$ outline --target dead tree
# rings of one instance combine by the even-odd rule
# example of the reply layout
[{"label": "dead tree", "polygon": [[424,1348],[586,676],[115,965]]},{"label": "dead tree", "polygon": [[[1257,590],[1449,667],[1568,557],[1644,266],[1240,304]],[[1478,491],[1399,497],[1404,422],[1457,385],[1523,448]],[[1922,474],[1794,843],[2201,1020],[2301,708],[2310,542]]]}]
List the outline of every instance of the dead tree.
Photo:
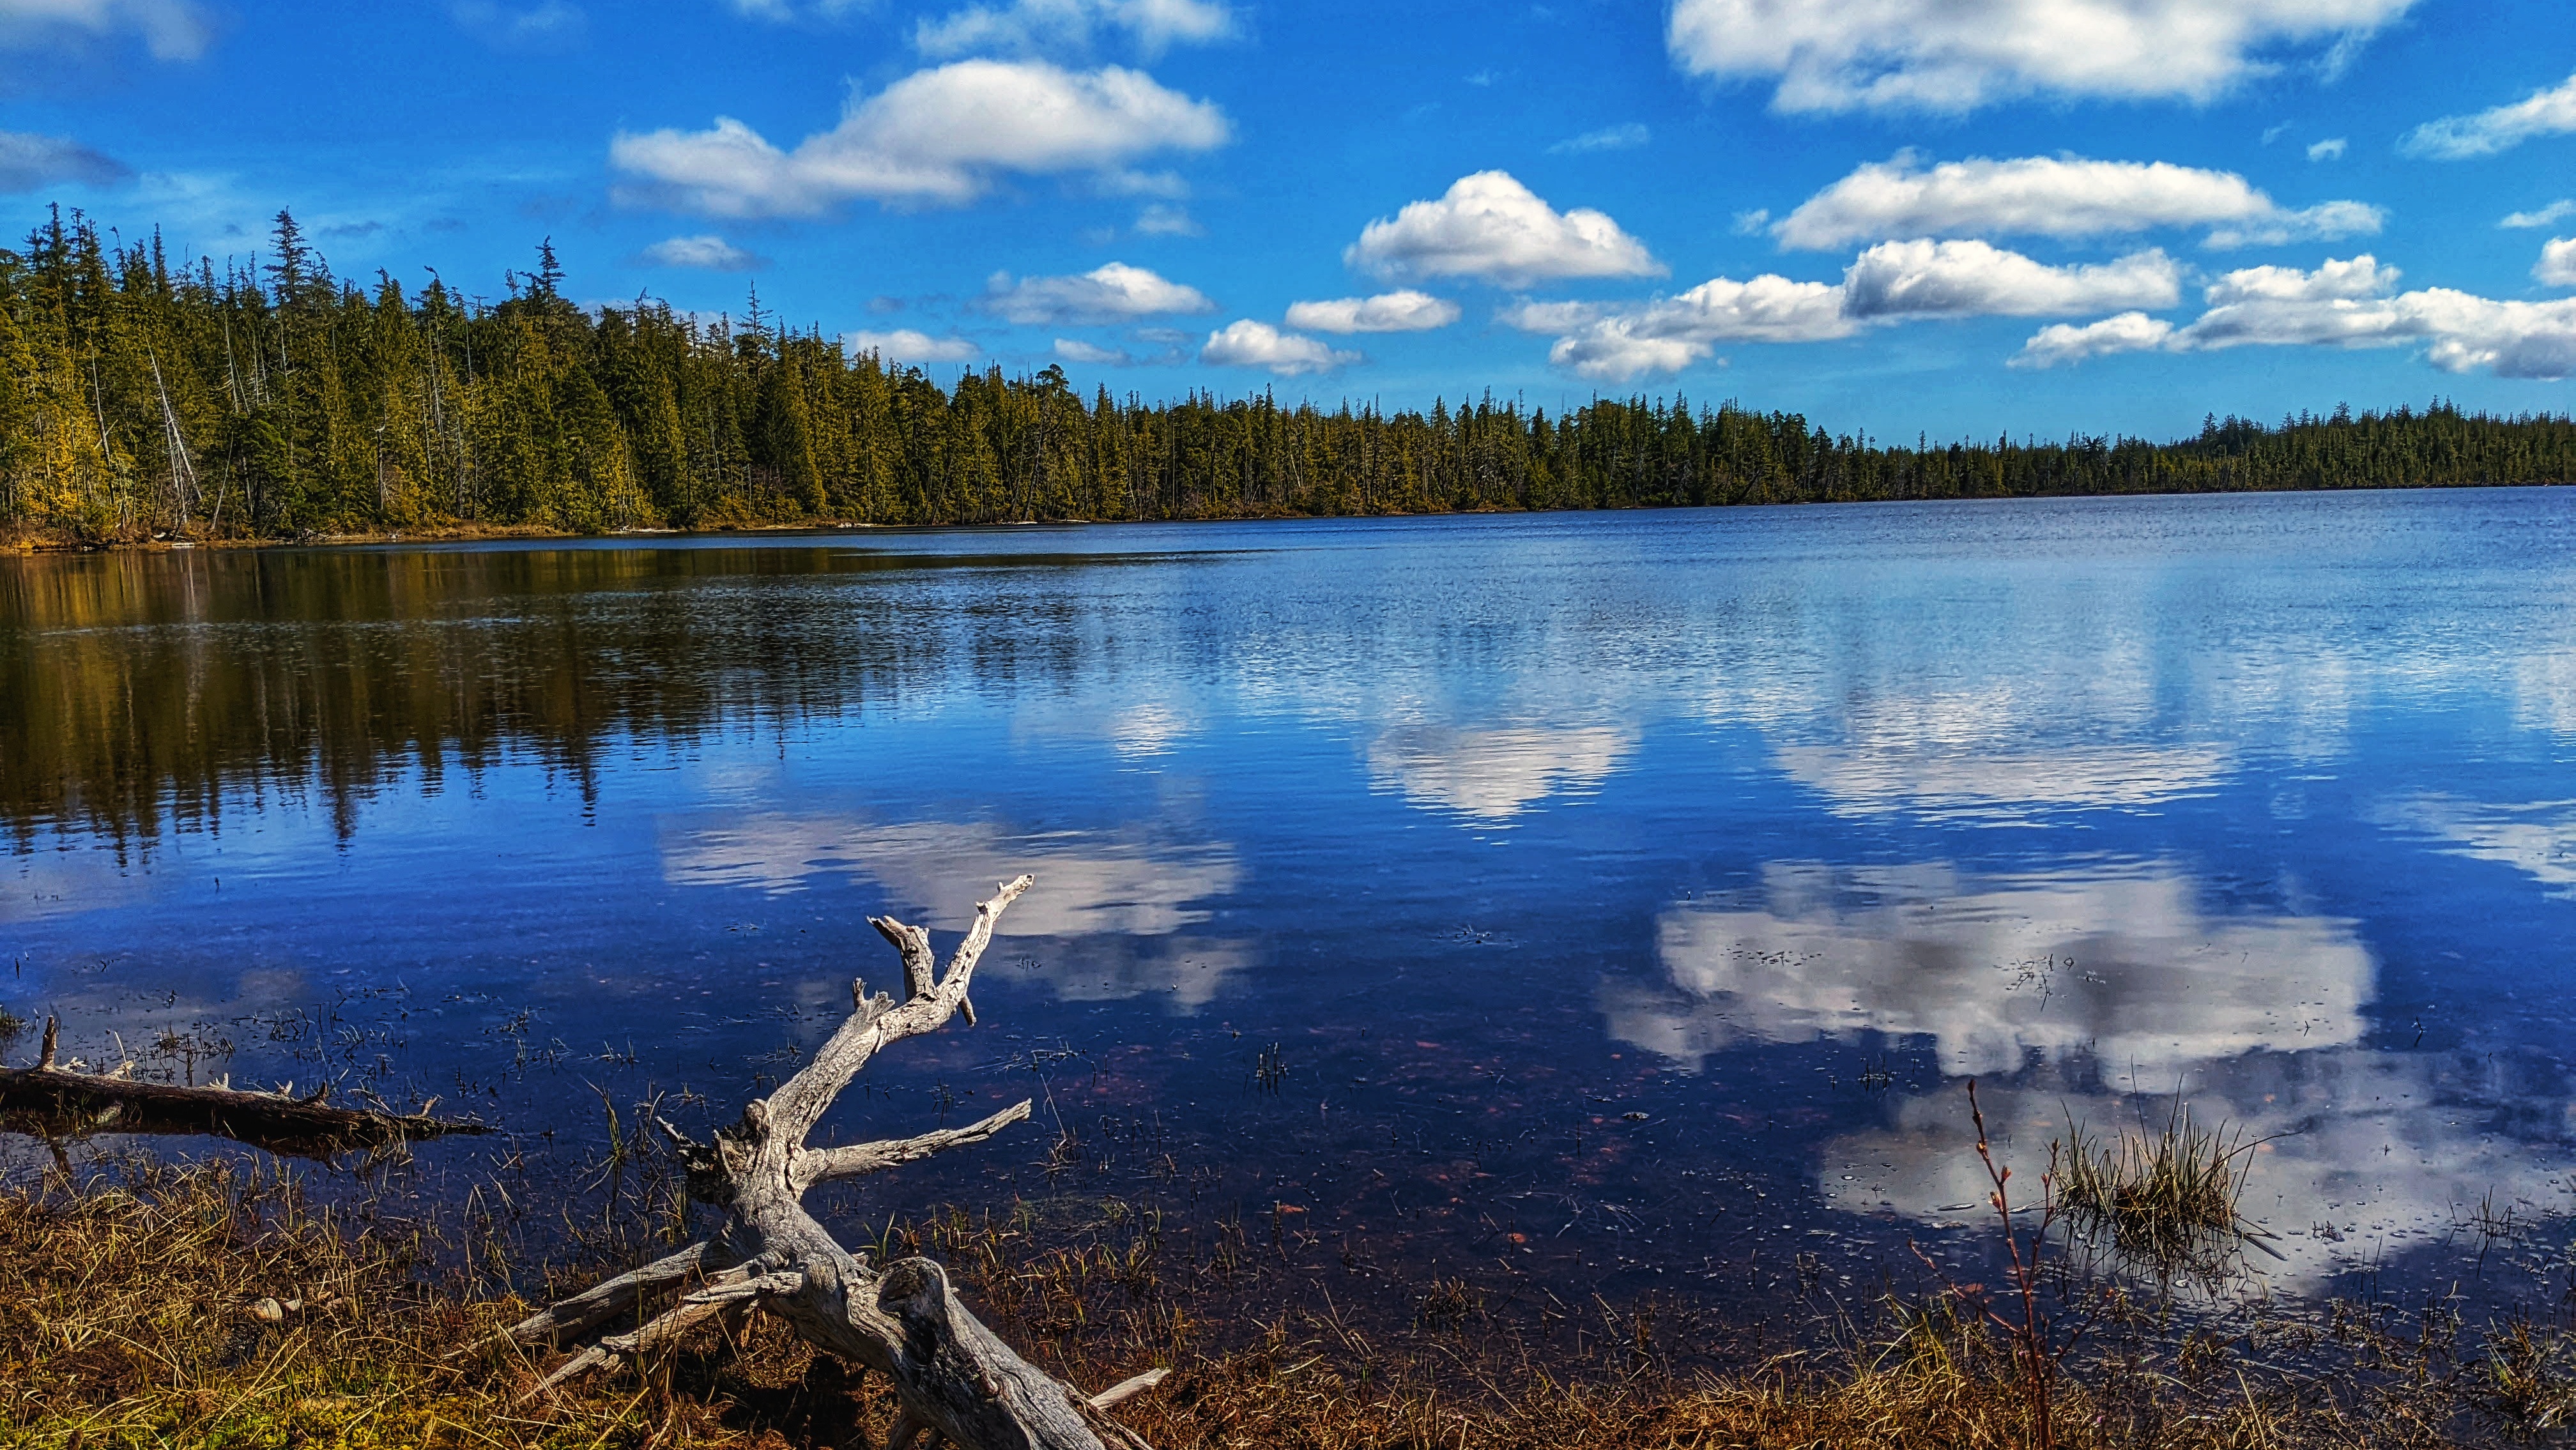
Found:
[{"label": "dead tree", "polygon": [[131,1061],[103,1073],[57,1062],[58,1022],[47,1019],[37,1066],[26,1069],[0,1068],[0,1131],[35,1136],[54,1146],[59,1160],[63,1143],[102,1134],[223,1136],[273,1153],[328,1161],[346,1152],[384,1150],[406,1142],[452,1134],[480,1134],[489,1130],[481,1123],[394,1112],[383,1106],[351,1108],[327,1104],[328,1086],[301,1098],[284,1089],[271,1092],[239,1090],[226,1085],[187,1086],[134,1080]]},{"label": "dead tree", "polygon": [[962,1305],[939,1264],[916,1256],[878,1267],[848,1253],[803,1207],[802,1196],[815,1185],[877,1172],[988,1138],[1029,1116],[1028,1101],[964,1128],[853,1146],[811,1149],[804,1140],[840,1092],[881,1048],[937,1029],[957,1015],[976,1020],[967,993],[998,916],[1034,882],[1022,875],[979,904],[975,921],[940,974],[926,929],[879,917],[870,923],[901,953],[904,989],[901,1005],[854,982],[852,1013],[808,1065],[771,1096],[747,1103],[739,1121],[703,1143],[656,1119],[678,1148],[692,1200],[721,1211],[725,1224],[712,1239],[560,1302],[503,1331],[495,1340],[554,1346],[580,1341],[615,1321],[633,1322],[649,1299],[676,1292],[676,1302],[632,1332],[600,1338],[540,1382],[532,1396],[613,1361],[648,1355],[716,1315],[757,1310],[777,1315],[813,1346],[888,1379],[902,1407],[888,1450],[931,1432],[962,1450],[1100,1450],[1143,1443],[1099,1414],[1106,1406],[1159,1380],[1156,1373],[1089,1398],[1024,1360]]}]

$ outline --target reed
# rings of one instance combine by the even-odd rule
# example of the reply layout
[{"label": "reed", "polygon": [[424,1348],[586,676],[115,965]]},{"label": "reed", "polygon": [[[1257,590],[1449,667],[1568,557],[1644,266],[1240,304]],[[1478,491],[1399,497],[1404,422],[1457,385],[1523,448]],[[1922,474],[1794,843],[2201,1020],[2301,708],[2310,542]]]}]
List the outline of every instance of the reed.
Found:
[{"label": "reed", "polygon": [[2069,1118],[2067,1137],[2051,1144],[2051,1170],[2058,1212],[2072,1230],[2168,1284],[2185,1278],[2215,1286],[2242,1269],[2245,1246],[2261,1247],[2262,1232],[2242,1218],[2239,1208],[2257,1142],[2224,1124],[2210,1129],[2197,1122],[2189,1106],[2177,1101],[2160,1127],[2122,1134],[2109,1144]]}]

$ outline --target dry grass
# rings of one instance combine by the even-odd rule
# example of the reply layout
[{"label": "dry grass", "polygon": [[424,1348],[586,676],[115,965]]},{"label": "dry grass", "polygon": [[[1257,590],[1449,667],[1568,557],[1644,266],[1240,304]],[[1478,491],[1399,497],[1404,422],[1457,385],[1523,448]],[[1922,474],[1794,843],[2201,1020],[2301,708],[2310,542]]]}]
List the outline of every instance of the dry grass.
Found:
[{"label": "dry grass", "polygon": [[[877,1445],[892,1416],[886,1396],[762,1321],[736,1344],[711,1333],[645,1375],[607,1376],[531,1409],[515,1405],[536,1367],[508,1351],[451,1362],[443,1356],[526,1307],[432,1264],[433,1239],[417,1228],[355,1227],[267,1169],[225,1163],[176,1169],[145,1160],[84,1184],[0,1195],[0,1444],[34,1447],[543,1446],[585,1450]],[[1633,1354],[1552,1369],[1497,1321],[1467,1280],[1433,1278],[1420,1287],[1413,1321],[1365,1331],[1334,1315],[1279,1310],[1265,1327],[1241,1312],[1254,1286],[1226,1293],[1197,1268],[1166,1262],[1157,1225],[1133,1215],[1048,1247],[1030,1223],[950,1216],[888,1232],[884,1251],[938,1253],[996,1327],[1075,1383],[1098,1388],[1155,1362],[1176,1367],[1165,1387],[1122,1408],[1122,1418],[1162,1450],[1531,1450],[1594,1446],[1624,1450],[2020,1450],[2029,1408],[2006,1347],[1957,1302],[1944,1298],[1727,1374],[1673,1368],[1645,1316],[1630,1316]],[[2545,1432],[2571,1404],[2565,1341],[2531,1323],[2510,1327],[2455,1365],[2430,1330],[2410,1336],[2346,1314],[2287,1338],[2278,1330],[2171,1337],[2155,1311],[2105,1315],[2097,1353],[2071,1363],[2054,1411],[2059,1446],[2175,1450],[2446,1445],[2462,1430]]]}]

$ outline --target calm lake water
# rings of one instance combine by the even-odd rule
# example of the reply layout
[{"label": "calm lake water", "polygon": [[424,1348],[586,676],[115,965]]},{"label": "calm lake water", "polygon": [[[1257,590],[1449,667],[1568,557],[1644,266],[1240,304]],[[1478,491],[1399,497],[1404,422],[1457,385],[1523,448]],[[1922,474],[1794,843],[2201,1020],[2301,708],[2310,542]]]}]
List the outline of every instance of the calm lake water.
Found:
[{"label": "calm lake water", "polygon": [[[0,562],[0,1004],[64,1017],[71,1051],[183,1075],[338,1083],[484,1113],[538,1153],[597,1138],[602,1103],[686,1089],[682,1119],[724,1118],[832,1029],[856,976],[896,978],[865,916],[888,911],[953,932],[997,878],[1034,872],[978,982],[982,1020],[883,1059],[832,1120],[837,1135],[910,1133],[1035,1095],[1038,1124],[837,1200],[846,1225],[941,1201],[1156,1192],[1179,1220],[1255,1215],[1324,1247],[1607,1291],[1762,1288],[1798,1267],[1859,1282],[1978,1212],[1964,1080],[2033,1178],[2065,1124],[2161,1123],[2174,1095],[2260,1136],[2247,1207],[2280,1237],[2273,1288],[2317,1293],[2369,1272],[2448,1273],[2476,1214],[2576,1208],[2576,492],[2533,490],[2031,502],[27,558]],[[452,1141],[423,1151],[461,1165],[502,1150]]]}]

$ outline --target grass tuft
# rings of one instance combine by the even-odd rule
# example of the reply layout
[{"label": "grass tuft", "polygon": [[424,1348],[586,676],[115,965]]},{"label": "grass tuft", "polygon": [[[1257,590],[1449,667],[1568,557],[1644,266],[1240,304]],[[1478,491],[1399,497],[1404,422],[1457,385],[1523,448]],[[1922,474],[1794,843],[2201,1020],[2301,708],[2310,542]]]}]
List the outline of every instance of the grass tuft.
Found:
[{"label": "grass tuft", "polygon": [[2202,1128],[2188,1106],[2178,1102],[2160,1129],[2123,1134],[2109,1145],[2070,1119],[2067,1137],[2052,1145],[2052,1172],[2060,1214],[2074,1231],[2166,1283],[2187,1279],[2214,1285],[2233,1277],[2244,1265],[2243,1250],[2260,1232],[2241,1217],[2239,1207],[2256,1142],[2227,1126]]}]

